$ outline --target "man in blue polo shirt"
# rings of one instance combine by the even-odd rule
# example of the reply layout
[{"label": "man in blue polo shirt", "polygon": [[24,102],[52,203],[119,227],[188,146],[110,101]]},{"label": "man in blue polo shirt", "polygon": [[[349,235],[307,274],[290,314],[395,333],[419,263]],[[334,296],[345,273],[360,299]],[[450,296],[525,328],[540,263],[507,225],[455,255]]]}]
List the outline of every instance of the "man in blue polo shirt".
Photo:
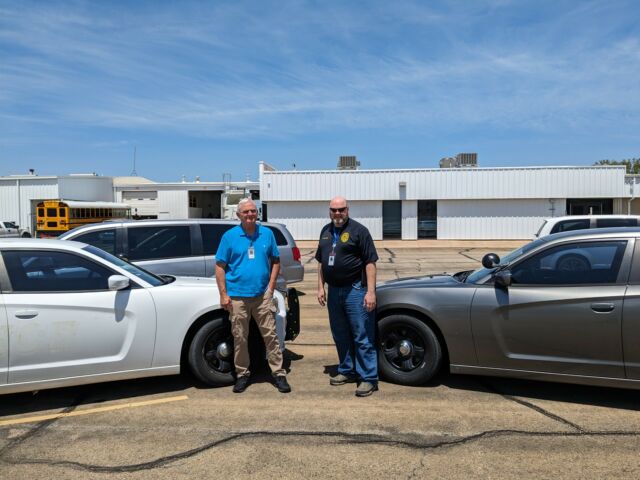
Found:
[{"label": "man in blue polo shirt", "polygon": [[271,230],[257,224],[257,207],[251,199],[244,199],[238,205],[237,214],[242,224],[228,230],[223,236],[216,254],[216,275],[220,296],[220,305],[229,312],[234,342],[234,360],[237,377],[233,392],[242,393],[247,387],[250,379],[248,341],[250,323],[252,316],[258,326],[264,341],[269,365],[273,375],[276,388],[284,394],[292,391],[286,379],[286,373],[282,366],[283,358],[276,332],[275,319],[276,308],[273,303],[273,294],[280,268],[279,254],[274,236]]}]

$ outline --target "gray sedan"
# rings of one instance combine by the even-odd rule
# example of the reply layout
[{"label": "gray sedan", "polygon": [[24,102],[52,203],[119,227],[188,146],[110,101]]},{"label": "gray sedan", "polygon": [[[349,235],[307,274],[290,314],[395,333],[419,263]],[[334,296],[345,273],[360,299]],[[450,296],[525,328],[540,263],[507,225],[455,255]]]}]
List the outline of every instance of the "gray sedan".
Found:
[{"label": "gray sedan", "polygon": [[379,360],[381,374],[390,381],[408,385],[424,384],[443,368],[455,373],[490,375],[633,388],[640,387],[640,228],[612,228],[559,233],[535,240],[501,259],[495,254],[487,254],[482,261],[483,267],[472,271],[395,280],[379,285],[377,289],[378,302]]}]

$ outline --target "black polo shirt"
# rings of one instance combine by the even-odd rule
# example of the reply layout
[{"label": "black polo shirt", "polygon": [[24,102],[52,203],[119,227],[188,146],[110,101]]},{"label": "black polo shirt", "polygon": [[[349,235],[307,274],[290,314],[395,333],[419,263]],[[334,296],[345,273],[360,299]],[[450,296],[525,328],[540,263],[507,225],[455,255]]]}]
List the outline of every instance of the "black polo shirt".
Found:
[{"label": "black polo shirt", "polygon": [[[323,227],[320,236],[318,248],[315,257],[317,261],[321,263],[322,272],[325,282],[332,286],[341,287],[361,281],[363,286],[367,286],[365,270],[365,266],[378,260],[376,249],[368,229],[356,221],[349,218],[343,227],[335,230],[332,222]],[[335,248],[334,266],[328,266],[329,257],[334,250],[333,246],[334,240],[334,231],[338,236]]]}]

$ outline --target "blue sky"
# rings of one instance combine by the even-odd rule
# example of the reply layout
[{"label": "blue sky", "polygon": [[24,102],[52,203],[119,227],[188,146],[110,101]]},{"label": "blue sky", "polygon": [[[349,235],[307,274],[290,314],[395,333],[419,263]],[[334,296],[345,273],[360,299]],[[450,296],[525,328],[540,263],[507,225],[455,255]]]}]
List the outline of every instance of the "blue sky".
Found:
[{"label": "blue sky", "polygon": [[28,1],[0,0],[0,175],[23,173],[33,167],[39,175],[96,172],[103,175],[131,174],[134,145],[137,149],[137,173],[157,181],[177,181],[183,176],[219,182],[226,171],[236,180],[257,179],[257,162],[263,160],[279,169],[334,169],[339,155],[357,155],[363,168],[436,168],[440,158],[462,152],[477,152],[480,166],[589,165],[598,160],[640,157],[640,1],[370,1],[134,1]]}]

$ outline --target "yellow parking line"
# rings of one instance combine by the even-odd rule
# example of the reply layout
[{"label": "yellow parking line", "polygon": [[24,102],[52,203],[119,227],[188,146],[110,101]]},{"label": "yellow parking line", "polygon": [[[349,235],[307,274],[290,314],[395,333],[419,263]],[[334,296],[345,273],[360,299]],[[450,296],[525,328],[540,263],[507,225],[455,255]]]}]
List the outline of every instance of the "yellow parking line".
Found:
[{"label": "yellow parking line", "polygon": [[84,410],[75,410],[70,412],[27,417],[18,418],[0,421],[0,426],[12,425],[24,423],[33,423],[53,419],[78,416],[117,410],[128,408],[132,408],[178,401],[189,399],[185,394],[180,396],[177,396],[138,402],[131,402],[123,404],[93,408]]}]

